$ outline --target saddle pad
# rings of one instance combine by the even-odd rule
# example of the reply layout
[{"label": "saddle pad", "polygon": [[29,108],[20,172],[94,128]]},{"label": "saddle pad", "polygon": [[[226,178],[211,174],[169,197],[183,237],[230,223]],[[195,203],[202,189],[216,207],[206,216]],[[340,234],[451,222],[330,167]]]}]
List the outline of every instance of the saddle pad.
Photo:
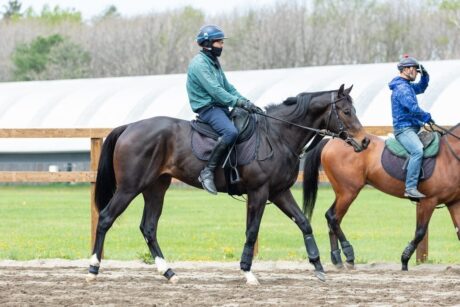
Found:
[{"label": "saddle pad", "polygon": [[[438,154],[439,150],[440,134],[436,132],[432,132],[433,138],[429,138],[428,144],[424,144],[424,158],[434,157]],[[391,152],[399,157],[407,158],[409,154],[405,148],[394,138],[388,138],[385,142],[385,147],[389,149]],[[423,137],[420,139],[423,141],[427,138]]]},{"label": "saddle pad", "polygon": [[[204,161],[208,161],[210,157],[212,151],[217,141],[209,137],[205,136],[201,134],[195,130],[192,130],[192,134],[191,143],[192,151],[197,158]],[[247,165],[256,158],[257,138],[257,133],[253,133],[251,137],[247,140],[239,144],[235,145],[238,166]]]},{"label": "saddle pad", "polygon": [[[381,162],[384,169],[389,175],[401,181],[405,181],[406,175],[405,162],[406,164],[406,158],[402,158],[395,155],[385,146],[381,158]],[[428,179],[432,176],[435,166],[436,160],[434,156],[429,158],[424,158],[423,160],[420,181]]]}]

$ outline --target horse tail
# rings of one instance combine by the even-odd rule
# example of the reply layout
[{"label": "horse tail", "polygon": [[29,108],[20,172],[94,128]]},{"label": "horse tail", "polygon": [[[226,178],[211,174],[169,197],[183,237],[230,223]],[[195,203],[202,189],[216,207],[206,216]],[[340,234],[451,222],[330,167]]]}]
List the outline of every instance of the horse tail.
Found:
[{"label": "horse tail", "polygon": [[113,155],[115,146],[120,135],[124,132],[128,125],[124,125],[116,128],[109,133],[103,144],[99,162],[96,180],[95,189],[95,201],[98,212],[101,212],[107,205],[113,196],[115,192],[116,188],[116,182],[114,169],[113,162]]},{"label": "horse tail", "polygon": [[311,150],[306,153],[304,163],[303,186],[303,211],[309,220],[311,220],[317,197],[318,184],[319,176],[319,168],[321,164],[321,154],[324,147],[329,140],[324,138],[322,141]]}]

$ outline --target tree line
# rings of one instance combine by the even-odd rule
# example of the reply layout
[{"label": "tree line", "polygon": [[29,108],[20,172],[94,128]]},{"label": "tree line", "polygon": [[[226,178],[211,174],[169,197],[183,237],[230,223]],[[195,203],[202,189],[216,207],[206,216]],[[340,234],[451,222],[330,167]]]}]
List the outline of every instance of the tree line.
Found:
[{"label": "tree line", "polygon": [[201,11],[190,6],[164,12],[155,12],[130,18],[122,17],[113,5],[92,20],[83,21],[80,11],[44,6],[41,12],[35,12],[29,8],[24,10],[19,0],[10,0],[0,11],[2,15],[0,22],[0,81],[34,80],[125,76],[180,73],[186,72],[189,61],[199,49],[194,40],[199,28],[208,23],[220,25],[228,37],[221,60],[226,70],[268,69],[324,65],[396,62],[403,53],[408,53],[421,60],[439,60],[460,58],[460,0],[302,0],[280,0],[274,4],[259,8],[207,16]]}]

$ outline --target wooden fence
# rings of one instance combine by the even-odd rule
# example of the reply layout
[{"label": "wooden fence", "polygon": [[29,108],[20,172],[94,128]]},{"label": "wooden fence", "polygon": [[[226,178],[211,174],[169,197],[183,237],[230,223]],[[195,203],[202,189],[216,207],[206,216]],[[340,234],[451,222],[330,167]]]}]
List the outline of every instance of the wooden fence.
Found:
[{"label": "wooden fence", "polygon": [[[98,216],[98,214],[94,200],[95,184],[96,175],[103,139],[113,129],[109,128],[90,128],[42,129],[0,129],[0,138],[89,138],[91,143],[90,154],[90,171],[54,172],[40,172],[36,171],[32,172],[26,171],[0,171],[0,182],[26,183],[31,182],[49,183],[54,182],[89,182],[91,185],[91,197],[90,201],[91,219],[91,247],[94,243]],[[418,247],[416,253],[417,262],[425,262],[428,257],[428,231]],[[366,126],[365,128],[368,133],[382,136],[392,132],[392,127],[384,126]],[[327,178],[323,173],[321,179],[325,181]]]}]

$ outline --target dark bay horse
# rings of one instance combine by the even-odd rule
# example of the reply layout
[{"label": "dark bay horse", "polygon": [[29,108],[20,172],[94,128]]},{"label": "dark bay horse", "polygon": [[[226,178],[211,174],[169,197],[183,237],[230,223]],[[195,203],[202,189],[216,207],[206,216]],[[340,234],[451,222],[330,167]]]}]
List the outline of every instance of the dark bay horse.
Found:
[{"label": "dark bay horse", "polygon": [[[323,140],[316,147],[306,154],[306,162],[304,172],[304,201],[303,208],[308,217],[311,217],[315,204],[318,185],[318,170],[321,163],[335,193],[335,200],[326,213],[326,217],[329,228],[332,261],[338,268],[343,267],[338,242],[339,241],[346,258],[346,265],[352,267],[354,263],[354,251],[342,230],[340,224],[348,209],[364,185],[369,184],[386,193],[403,199],[404,187],[404,182],[396,179],[387,174],[381,164],[381,157],[384,147],[384,141],[377,136],[369,134],[370,144],[366,150],[358,153],[353,152],[339,140]],[[425,234],[432,214],[436,206],[440,204],[445,204],[449,210],[457,235],[460,241],[460,140],[455,136],[460,136],[460,123],[450,130],[453,135],[447,133],[441,138],[439,154],[436,159],[436,165],[432,176],[419,184],[419,188],[427,197],[420,200],[415,235],[413,239],[404,250],[401,257],[402,270],[408,270],[408,261]]]},{"label": "dark bay horse", "polygon": [[[140,228],[159,272],[174,284],[179,279],[165,261],[157,239],[157,228],[163,205],[164,197],[173,177],[194,187],[201,188],[198,176],[205,163],[194,156],[191,146],[191,125],[188,121],[166,117],[155,117],[116,128],[109,134],[103,145],[96,181],[96,202],[100,214],[98,222],[95,243],[90,263],[88,279],[94,279],[98,273],[105,236],[115,220],[138,194],[142,193],[145,203]],[[311,93],[303,93],[287,99],[282,104],[269,106],[266,110],[266,116],[277,117],[280,121],[258,115],[259,124],[257,128],[260,135],[259,151],[270,148],[273,154],[264,160],[255,159],[249,164],[238,168],[241,180],[237,187],[247,195],[247,218],[246,239],[241,258],[240,266],[245,275],[248,284],[259,284],[251,270],[254,248],[261,220],[267,201],[271,201],[283,212],[298,225],[303,235],[308,256],[315,269],[315,275],[324,281],[325,276],[310,224],[295,201],[290,188],[296,181],[299,165],[299,157],[303,148],[315,135],[314,131],[304,129],[301,125],[336,132],[357,150],[362,150],[362,144],[366,145],[367,141],[359,138],[364,132],[355,112],[349,93],[352,87],[346,90],[342,84],[339,90]],[[218,191],[223,192],[227,190],[223,171],[220,167],[216,172],[215,181]]]}]

